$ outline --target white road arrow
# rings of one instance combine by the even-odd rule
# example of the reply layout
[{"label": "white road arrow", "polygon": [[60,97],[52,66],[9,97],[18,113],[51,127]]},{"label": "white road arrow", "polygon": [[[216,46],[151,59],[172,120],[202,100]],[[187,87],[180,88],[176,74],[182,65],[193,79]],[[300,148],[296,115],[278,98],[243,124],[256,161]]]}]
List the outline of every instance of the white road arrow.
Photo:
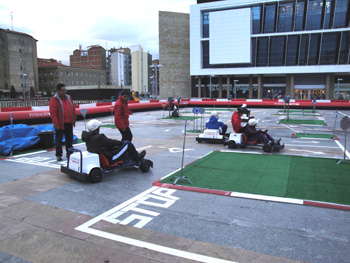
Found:
[{"label": "white road arrow", "polygon": [[[180,148],[169,148],[169,151],[173,153],[182,152],[182,149]],[[186,149],[183,151],[188,151],[193,150],[195,149]]]}]

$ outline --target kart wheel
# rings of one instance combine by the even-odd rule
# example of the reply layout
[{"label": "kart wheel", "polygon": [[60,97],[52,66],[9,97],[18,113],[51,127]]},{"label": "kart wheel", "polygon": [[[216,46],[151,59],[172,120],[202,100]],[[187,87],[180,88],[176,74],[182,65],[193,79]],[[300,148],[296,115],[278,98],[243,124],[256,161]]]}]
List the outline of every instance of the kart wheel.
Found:
[{"label": "kart wheel", "polygon": [[141,171],[144,172],[148,172],[150,168],[150,165],[148,161],[144,160],[142,160],[140,166]]},{"label": "kart wheel", "polygon": [[263,151],[267,153],[271,152],[272,148],[273,147],[269,144],[264,144],[263,149]]},{"label": "kart wheel", "polygon": [[228,142],[228,148],[231,149],[235,149],[236,148],[236,144],[234,140],[233,142],[232,140]]},{"label": "kart wheel", "polygon": [[102,178],[103,178],[103,174],[101,170],[102,169],[96,168],[94,169],[92,169],[89,174],[89,178],[91,183],[97,183],[101,182]]}]

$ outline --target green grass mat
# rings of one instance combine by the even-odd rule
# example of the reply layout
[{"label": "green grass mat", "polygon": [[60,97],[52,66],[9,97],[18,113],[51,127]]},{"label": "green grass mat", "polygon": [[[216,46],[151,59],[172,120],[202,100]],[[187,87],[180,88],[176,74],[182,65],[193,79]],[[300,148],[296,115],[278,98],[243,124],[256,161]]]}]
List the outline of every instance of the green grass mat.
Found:
[{"label": "green grass mat", "polygon": [[326,122],[322,120],[306,120],[294,119],[290,119],[288,120],[280,120],[279,123],[288,124],[300,124],[317,125],[321,125],[325,126],[326,124]]},{"label": "green grass mat", "polygon": [[327,139],[335,139],[333,135],[331,134],[320,134],[304,133],[297,133],[292,137],[297,138],[310,138]]},{"label": "green grass mat", "polygon": [[114,124],[109,124],[105,125],[100,125],[100,127],[107,128],[116,128]]},{"label": "green grass mat", "polygon": [[[302,113],[303,111],[303,110],[289,110],[290,114],[291,112],[295,112]],[[310,110],[304,110],[304,114],[305,113],[311,113],[314,111]],[[284,112],[284,110],[280,110],[277,112]],[[318,111],[315,111],[315,113],[318,113]],[[287,115],[287,110],[285,112]]]},{"label": "green grass mat", "polygon": [[[338,165],[335,159],[304,157],[280,155],[269,155],[247,154],[215,151],[197,161],[190,164],[183,169],[183,175],[189,178],[193,184],[191,185],[187,180],[178,180],[177,185],[188,186],[208,189],[264,195],[327,202],[341,204],[350,205],[350,162],[344,162]],[[160,181],[160,183],[172,184],[175,178],[180,176],[180,171],[175,173]]]},{"label": "green grass mat", "polygon": [[201,117],[186,116],[181,116],[177,118],[171,117],[167,116],[169,117],[161,118],[164,119],[168,119],[181,120],[185,120],[187,117],[187,120],[193,120],[198,119]]},{"label": "green grass mat", "polygon": [[[42,149],[40,146],[40,144],[37,144],[33,146],[20,151],[17,150],[13,152],[12,156],[14,156],[24,154],[33,153],[38,152],[44,150],[55,150],[55,147],[46,149]],[[0,155],[0,158],[6,158],[10,157],[10,155]],[[78,138],[77,143],[76,143],[72,145],[83,143],[83,142],[80,138],[79,140]]]}]

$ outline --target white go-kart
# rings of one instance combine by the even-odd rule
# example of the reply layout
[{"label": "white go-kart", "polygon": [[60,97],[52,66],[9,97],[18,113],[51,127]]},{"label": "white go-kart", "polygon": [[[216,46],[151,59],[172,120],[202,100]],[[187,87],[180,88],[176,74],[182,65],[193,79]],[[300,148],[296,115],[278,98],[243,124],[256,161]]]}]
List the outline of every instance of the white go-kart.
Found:
[{"label": "white go-kart", "polygon": [[70,155],[67,161],[67,166],[61,166],[61,172],[62,172],[80,181],[89,181],[92,183],[99,183],[102,179],[104,174],[113,172],[117,169],[123,168],[127,166],[132,166],[139,167],[142,172],[148,172],[151,166],[153,169],[153,162],[147,159],[143,159],[138,161],[131,160],[127,155],[123,160],[113,164],[109,164],[108,159],[102,154],[97,154],[86,151],[82,151],[78,149],[74,148],[70,148],[69,151]]}]

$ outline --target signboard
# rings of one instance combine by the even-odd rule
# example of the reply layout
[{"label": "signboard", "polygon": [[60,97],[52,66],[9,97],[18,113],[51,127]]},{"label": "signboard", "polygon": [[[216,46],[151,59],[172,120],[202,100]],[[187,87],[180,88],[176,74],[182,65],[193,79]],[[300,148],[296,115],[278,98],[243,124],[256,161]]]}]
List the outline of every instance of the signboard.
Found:
[{"label": "signboard", "polygon": [[345,130],[349,129],[350,125],[350,118],[348,116],[344,116],[346,117],[343,117],[340,123],[340,127],[344,130]]},{"label": "signboard", "polygon": [[193,108],[193,113],[195,114],[199,114],[200,113],[200,109],[198,108]]}]

